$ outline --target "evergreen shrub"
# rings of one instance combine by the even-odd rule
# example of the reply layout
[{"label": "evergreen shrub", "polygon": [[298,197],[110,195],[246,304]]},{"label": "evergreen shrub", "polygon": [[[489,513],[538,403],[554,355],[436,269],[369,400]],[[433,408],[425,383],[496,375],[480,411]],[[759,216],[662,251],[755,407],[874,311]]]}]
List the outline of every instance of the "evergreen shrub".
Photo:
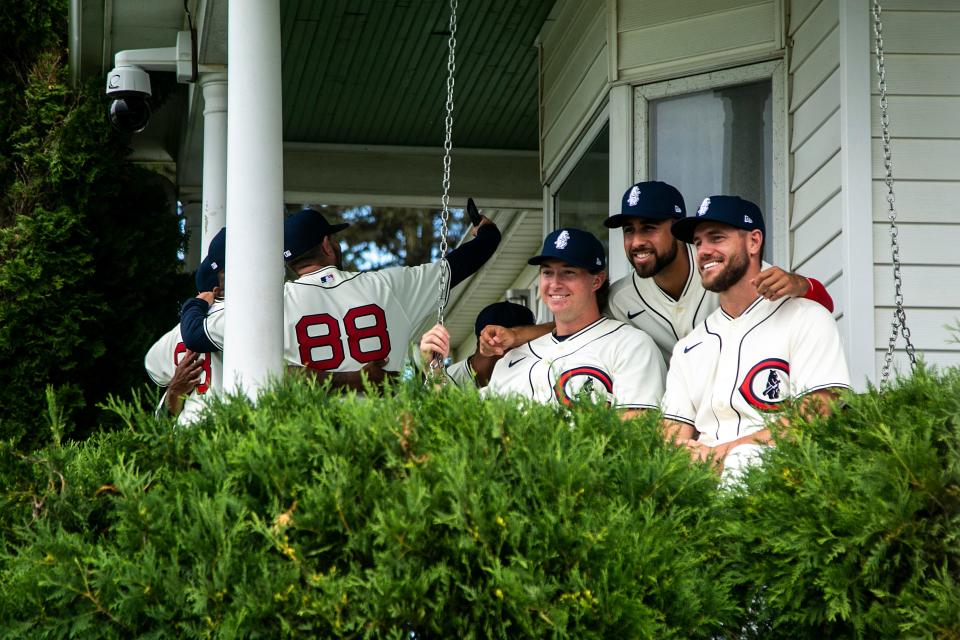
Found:
[{"label": "evergreen shrub", "polygon": [[586,407],[570,413],[487,398],[453,388],[436,394],[411,381],[381,398],[331,397],[324,389],[301,381],[286,382],[261,398],[256,408],[234,397],[190,429],[173,429],[170,423],[119,404],[114,407],[129,427],[76,443],[54,444],[19,460],[16,475],[32,476],[6,495],[5,543],[0,560],[0,637],[252,637],[493,638],[517,637],[596,638],[709,638],[740,625],[740,610],[721,575],[719,505],[715,475],[660,440],[653,414],[626,424],[604,407]]},{"label": "evergreen shrub", "polygon": [[875,390],[846,398],[846,406],[830,418],[807,423],[795,418],[788,435],[767,455],[765,465],[750,476],[742,491],[731,494],[724,535],[729,539],[731,564],[725,575],[736,581],[751,616],[744,637],[773,638],[960,638],[960,371],[954,368],[940,375],[921,368],[911,378],[899,380],[896,387],[882,394]]}]

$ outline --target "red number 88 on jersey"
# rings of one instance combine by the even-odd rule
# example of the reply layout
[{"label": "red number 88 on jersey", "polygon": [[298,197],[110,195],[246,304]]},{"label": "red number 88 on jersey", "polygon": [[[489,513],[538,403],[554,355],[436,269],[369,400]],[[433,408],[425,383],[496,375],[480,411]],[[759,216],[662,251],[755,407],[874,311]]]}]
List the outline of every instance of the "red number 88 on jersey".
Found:
[{"label": "red number 88 on jersey", "polygon": [[[342,366],[347,351],[352,359],[361,364],[386,359],[392,349],[384,310],[377,305],[369,304],[350,309],[343,317],[342,322],[331,314],[323,313],[303,316],[295,325],[301,364],[319,370],[332,370]],[[346,350],[343,343],[344,333],[346,338]]]}]

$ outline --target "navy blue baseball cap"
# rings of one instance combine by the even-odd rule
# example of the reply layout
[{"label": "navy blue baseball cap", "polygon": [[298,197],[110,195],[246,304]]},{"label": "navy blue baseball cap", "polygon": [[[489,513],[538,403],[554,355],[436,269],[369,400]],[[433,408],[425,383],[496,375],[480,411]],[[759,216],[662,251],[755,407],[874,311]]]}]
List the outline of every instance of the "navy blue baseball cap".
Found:
[{"label": "navy blue baseball cap", "polygon": [[627,217],[634,217],[650,220],[671,220],[682,219],[686,214],[685,204],[682,196],[676,188],[664,182],[655,181],[637,183],[625,191],[622,198],[621,213],[610,216],[604,221],[604,225],[609,228],[618,228],[623,226]]},{"label": "navy blue baseball cap", "polygon": [[686,243],[692,243],[695,229],[701,222],[712,221],[724,223],[737,228],[749,231],[759,230],[765,235],[765,226],[761,211],[756,204],[736,196],[715,195],[704,199],[699,208],[696,215],[679,220],[672,225],[671,232],[677,238]]},{"label": "navy blue baseball cap", "polygon": [[592,233],[574,228],[561,228],[550,233],[545,239],[540,254],[529,259],[527,264],[538,265],[549,259],[557,259],[571,265],[583,268],[593,273],[599,272],[605,268],[605,252],[602,244]]},{"label": "navy blue baseball cap", "polygon": [[284,220],[284,261],[290,261],[305,253],[322,242],[324,238],[348,227],[349,223],[330,224],[320,212],[310,208],[306,208]]},{"label": "navy blue baseball cap", "polygon": [[211,239],[206,257],[202,260],[195,273],[195,280],[198,292],[212,291],[215,286],[219,286],[218,272],[224,268],[225,262],[225,251],[226,229],[223,228]]},{"label": "navy blue baseball cap", "polygon": [[482,329],[488,325],[495,325],[509,328],[534,324],[535,319],[532,311],[526,306],[506,301],[491,304],[482,309],[475,320],[475,333],[478,338]]}]

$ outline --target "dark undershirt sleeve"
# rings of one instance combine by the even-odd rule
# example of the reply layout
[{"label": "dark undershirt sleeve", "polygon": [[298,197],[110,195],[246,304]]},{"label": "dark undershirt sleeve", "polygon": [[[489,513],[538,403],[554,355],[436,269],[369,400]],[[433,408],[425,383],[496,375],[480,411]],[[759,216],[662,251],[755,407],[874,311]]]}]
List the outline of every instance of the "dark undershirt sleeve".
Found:
[{"label": "dark undershirt sleeve", "polygon": [[451,269],[451,287],[455,286],[478,271],[494,254],[499,244],[501,237],[499,229],[493,224],[487,224],[478,228],[477,238],[463,244],[452,251],[446,257]]},{"label": "dark undershirt sleeve", "polygon": [[204,323],[209,307],[207,302],[199,298],[191,298],[184,303],[181,310],[180,330],[184,345],[189,349],[197,353],[207,353],[220,351],[209,339],[204,329]]}]

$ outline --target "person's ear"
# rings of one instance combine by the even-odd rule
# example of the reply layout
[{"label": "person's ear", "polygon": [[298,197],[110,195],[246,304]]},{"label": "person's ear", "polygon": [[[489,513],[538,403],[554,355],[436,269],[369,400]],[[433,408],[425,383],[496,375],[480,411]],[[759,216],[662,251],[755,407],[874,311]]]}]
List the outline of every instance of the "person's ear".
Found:
[{"label": "person's ear", "polygon": [[593,274],[593,281],[592,290],[597,291],[603,284],[606,278],[606,271],[601,271],[596,274]]}]

